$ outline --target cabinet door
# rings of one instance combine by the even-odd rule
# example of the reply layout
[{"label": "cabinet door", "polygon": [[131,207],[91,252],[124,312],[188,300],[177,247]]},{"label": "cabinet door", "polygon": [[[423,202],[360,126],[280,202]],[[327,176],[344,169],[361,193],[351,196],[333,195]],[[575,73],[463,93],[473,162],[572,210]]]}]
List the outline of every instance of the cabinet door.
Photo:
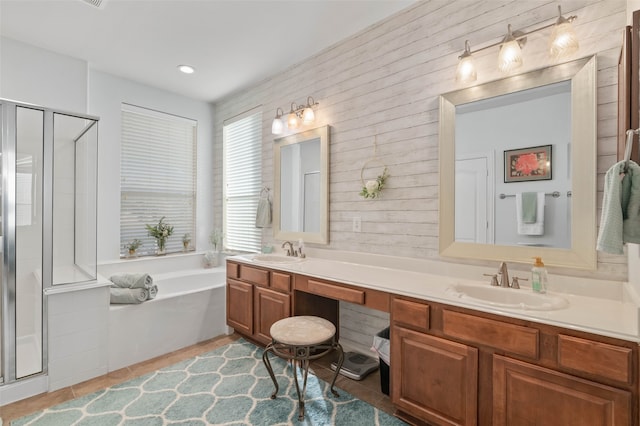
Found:
[{"label": "cabinet door", "polygon": [[265,345],[271,342],[270,329],[273,323],[279,320],[290,316],[290,295],[259,287],[255,287],[254,292],[254,311],[255,323],[254,338]]},{"label": "cabinet door", "polygon": [[625,391],[505,357],[494,355],[493,368],[493,386],[494,406],[493,425],[551,425],[578,426],[631,425],[631,393]]},{"label": "cabinet door", "polygon": [[250,336],[253,334],[253,285],[230,279],[227,279],[227,324],[235,329],[239,333]]},{"label": "cabinet door", "polygon": [[391,336],[392,402],[400,409],[413,416],[435,425],[476,425],[477,419],[478,352],[476,348],[413,331],[394,325]]}]

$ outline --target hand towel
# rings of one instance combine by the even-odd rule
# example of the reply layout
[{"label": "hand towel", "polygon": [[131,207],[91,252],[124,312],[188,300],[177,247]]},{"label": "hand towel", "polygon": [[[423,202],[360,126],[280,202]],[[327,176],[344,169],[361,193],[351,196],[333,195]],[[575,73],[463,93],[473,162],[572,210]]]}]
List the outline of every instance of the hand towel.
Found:
[{"label": "hand towel", "polygon": [[272,218],[272,211],[271,202],[269,198],[268,192],[264,191],[266,193],[266,197],[261,195],[257,208],[255,226],[258,228],[262,228],[267,227],[271,224]]},{"label": "hand towel", "polygon": [[525,192],[521,194],[522,199],[521,201],[522,211],[522,215],[521,219],[524,223],[529,224],[537,222],[537,192]]},{"label": "hand towel", "polygon": [[149,293],[147,289],[141,288],[126,288],[110,287],[110,304],[140,304],[148,299]]},{"label": "hand towel", "polygon": [[531,223],[526,223],[523,219],[523,200],[522,193],[516,193],[516,209],[517,229],[518,235],[544,235],[544,218],[545,196],[545,192],[536,192],[536,209],[535,222]]},{"label": "hand towel", "polygon": [[113,283],[112,287],[129,288],[143,288],[148,289],[153,283],[152,277],[148,274],[138,274],[123,273],[113,275],[108,279]]},{"label": "hand towel", "polygon": [[615,164],[606,172],[605,177],[603,200],[596,250],[614,254],[623,254],[624,243],[640,243],[640,166],[633,161],[629,161],[627,172],[623,173],[626,162],[622,161]]}]

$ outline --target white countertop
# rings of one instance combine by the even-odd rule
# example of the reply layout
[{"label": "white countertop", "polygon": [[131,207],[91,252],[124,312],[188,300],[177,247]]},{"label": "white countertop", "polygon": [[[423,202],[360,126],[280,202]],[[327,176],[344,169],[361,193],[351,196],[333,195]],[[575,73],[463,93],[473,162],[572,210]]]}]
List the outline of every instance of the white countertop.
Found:
[{"label": "white countertop", "polygon": [[[272,263],[253,261],[254,255],[242,255],[228,258],[231,260],[262,267],[286,271],[371,289],[472,309],[479,311],[572,329],[640,343],[638,299],[633,290],[627,283],[610,283],[613,288],[605,298],[592,291],[586,291],[582,294],[576,291],[581,285],[569,286],[573,292],[565,292],[553,291],[548,294],[561,296],[569,301],[568,306],[561,309],[545,311],[496,307],[457,297],[453,292],[446,290],[455,284],[473,284],[481,286],[490,284],[480,273],[477,281],[459,277],[342,261],[338,260],[309,257],[296,263]],[[522,286],[520,290],[512,289],[508,291],[531,291],[530,287]],[[580,277],[574,280],[581,281]]]}]

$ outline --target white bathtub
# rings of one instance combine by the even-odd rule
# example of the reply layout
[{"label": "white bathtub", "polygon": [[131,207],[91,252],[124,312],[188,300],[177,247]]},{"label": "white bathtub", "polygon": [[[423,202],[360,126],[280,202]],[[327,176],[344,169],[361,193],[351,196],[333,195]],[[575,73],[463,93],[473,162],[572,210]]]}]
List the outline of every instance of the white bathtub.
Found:
[{"label": "white bathtub", "polygon": [[158,287],[157,298],[135,305],[110,305],[109,320],[109,345],[108,370],[113,371],[218,336],[227,332],[225,313],[226,306],[225,287],[226,274],[224,268],[197,269],[158,274],[149,273]]}]

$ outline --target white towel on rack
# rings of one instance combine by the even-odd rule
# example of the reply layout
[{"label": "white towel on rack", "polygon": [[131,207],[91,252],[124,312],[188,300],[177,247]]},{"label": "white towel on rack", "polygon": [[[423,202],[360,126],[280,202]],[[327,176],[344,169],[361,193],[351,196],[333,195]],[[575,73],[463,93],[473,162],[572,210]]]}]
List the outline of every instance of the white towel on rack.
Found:
[{"label": "white towel on rack", "polygon": [[532,223],[525,223],[522,219],[522,193],[516,193],[516,207],[517,231],[519,235],[544,235],[544,219],[545,197],[545,192],[537,192],[537,201],[536,222]]}]

